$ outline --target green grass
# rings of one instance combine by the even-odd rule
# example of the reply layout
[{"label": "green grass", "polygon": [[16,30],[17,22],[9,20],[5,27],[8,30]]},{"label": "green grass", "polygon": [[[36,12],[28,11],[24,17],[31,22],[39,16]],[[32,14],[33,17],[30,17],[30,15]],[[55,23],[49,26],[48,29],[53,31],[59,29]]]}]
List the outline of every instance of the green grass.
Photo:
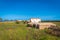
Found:
[{"label": "green grass", "polygon": [[[53,36],[45,33],[45,30],[41,30],[32,28],[30,30],[25,26],[27,25],[22,23],[22,22],[19,24],[14,23],[16,22],[0,22],[0,40],[56,40],[60,40],[60,37]],[[58,25],[60,25],[60,22],[53,22],[56,23]],[[35,38],[36,38],[37,39],[35,39]]]},{"label": "green grass", "polygon": [[52,22],[54,23],[58,26],[60,26],[60,22]]},{"label": "green grass", "polygon": [[11,23],[0,23],[0,39],[3,40],[25,40],[25,38],[27,31],[26,24],[20,23],[21,24]]}]

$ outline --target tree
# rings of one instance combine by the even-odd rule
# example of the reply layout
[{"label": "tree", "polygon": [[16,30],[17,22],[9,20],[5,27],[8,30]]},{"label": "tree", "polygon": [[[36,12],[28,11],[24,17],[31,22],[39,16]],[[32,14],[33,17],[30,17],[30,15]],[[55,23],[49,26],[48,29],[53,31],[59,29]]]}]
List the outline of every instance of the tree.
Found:
[{"label": "tree", "polygon": [[0,22],[4,21],[2,20],[4,19],[0,18]]},{"label": "tree", "polygon": [[6,21],[10,21],[7,19],[3,20]]}]

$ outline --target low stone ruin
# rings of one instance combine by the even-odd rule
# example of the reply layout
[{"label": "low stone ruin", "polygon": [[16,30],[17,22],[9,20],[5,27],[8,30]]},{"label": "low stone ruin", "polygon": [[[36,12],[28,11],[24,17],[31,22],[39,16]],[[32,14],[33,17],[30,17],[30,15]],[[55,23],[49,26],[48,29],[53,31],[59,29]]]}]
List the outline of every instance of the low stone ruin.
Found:
[{"label": "low stone ruin", "polygon": [[52,26],[56,26],[56,24],[52,23],[28,23],[28,27],[32,27],[40,29],[43,29],[48,28]]},{"label": "low stone ruin", "polygon": [[53,26],[49,27],[46,31],[46,33],[56,36],[60,37],[60,27],[58,26]]}]

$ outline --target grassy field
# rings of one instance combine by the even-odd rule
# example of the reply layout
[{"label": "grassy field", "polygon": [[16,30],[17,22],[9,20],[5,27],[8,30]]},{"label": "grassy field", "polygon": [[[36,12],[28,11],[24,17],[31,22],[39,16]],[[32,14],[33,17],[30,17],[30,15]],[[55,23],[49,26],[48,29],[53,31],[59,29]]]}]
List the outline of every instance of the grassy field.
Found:
[{"label": "grassy field", "polygon": [[[27,25],[21,22],[20,24],[16,24],[15,22],[0,22],[0,40],[60,40],[60,37],[53,36],[45,33],[44,30],[41,30],[32,28],[30,29],[25,26]],[[54,23],[60,26],[60,22],[52,22]]]},{"label": "grassy field", "polygon": [[60,22],[52,22],[54,23],[58,26],[60,26]]},{"label": "grassy field", "polygon": [[6,22],[4,23],[0,23],[0,40],[25,40],[25,38],[27,31],[26,24],[20,23],[21,24],[17,24],[13,22],[13,23]]}]

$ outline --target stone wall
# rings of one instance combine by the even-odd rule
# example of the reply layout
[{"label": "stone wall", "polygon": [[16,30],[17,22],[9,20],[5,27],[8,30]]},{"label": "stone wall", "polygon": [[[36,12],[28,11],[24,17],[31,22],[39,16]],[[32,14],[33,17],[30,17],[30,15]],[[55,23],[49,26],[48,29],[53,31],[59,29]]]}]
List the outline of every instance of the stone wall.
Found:
[{"label": "stone wall", "polygon": [[[39,27],[39,29],[43,29],[48,28],[52,26],[56,26],[56,24],[52,23],[47,23],[43,22],[45,23],[38,23]],[[29,23],[27,24],[32,25],[33,28],[33,23]],[[35,22],[35,24],[36,24],[36,23]]]}]

